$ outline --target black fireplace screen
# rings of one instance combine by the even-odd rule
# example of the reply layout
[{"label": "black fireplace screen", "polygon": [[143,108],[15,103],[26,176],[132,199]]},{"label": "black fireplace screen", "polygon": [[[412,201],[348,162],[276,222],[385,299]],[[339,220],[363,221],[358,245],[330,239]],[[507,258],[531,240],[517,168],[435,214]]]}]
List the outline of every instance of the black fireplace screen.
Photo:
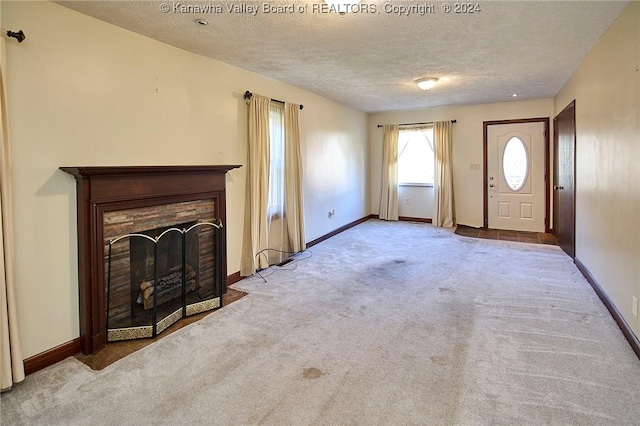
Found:
[{"label": "black fireplace screen", "polygon": [[105,259],[107,279],[106,293],[107,342],[154,337],[182,318],[222,307],[222,221],[203,220],[119,236],[109,240]]}]

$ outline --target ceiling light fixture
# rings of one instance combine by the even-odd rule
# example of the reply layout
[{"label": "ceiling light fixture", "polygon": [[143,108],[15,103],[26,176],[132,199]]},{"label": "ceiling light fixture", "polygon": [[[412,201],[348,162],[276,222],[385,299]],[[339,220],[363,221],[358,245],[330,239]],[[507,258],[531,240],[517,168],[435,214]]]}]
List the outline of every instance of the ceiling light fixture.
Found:
[{"label": "ceiling light fixture", "polygon": [[200,25],[205,26],[209,24],[210,23],[206,20],[202,19],[196,19],[195,22]]},{"label": "ceiling light fixture", "polygon": [[434,87],[439,78],[431,77],[430,77],[428,78],[422,78],[415,81],[415,82],[421,89],[426,91]]},{"label": "ceiling light fixture", "polygon": [[513,94],[512,97],[516,97],[519,95],[517,94]]}]

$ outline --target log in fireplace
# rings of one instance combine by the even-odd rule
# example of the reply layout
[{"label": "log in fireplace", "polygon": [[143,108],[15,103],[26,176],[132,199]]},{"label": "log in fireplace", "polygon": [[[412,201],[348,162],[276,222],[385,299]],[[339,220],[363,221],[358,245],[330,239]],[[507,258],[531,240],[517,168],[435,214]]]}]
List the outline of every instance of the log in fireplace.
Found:
[{"label": "log in fireplace", "polygon": [[78,258],[80,307],[80,334],[83,354],[97,353],[109,341],[140,337],[152,337],[182,317],[221,306],[221,293],[226,291],[225,173],[239,165],[214,166],[73,167],[60,168],[76,178],[77,188]]}]

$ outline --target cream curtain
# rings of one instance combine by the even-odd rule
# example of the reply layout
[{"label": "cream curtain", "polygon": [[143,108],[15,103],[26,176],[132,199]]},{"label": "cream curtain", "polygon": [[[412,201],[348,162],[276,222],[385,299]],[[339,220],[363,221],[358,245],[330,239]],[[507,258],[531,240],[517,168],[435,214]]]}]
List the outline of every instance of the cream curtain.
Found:
[{"label": "cream curtain", "polygon": [[268,247],[268,230],[267,226],[269,186],[270,145],[269,141],[270,135],[270,99],[265,97],[254,94],[249,102],[249,134],[248,165],[246,185],[245,212],[245,222],[241,264],[241,276],[252,276],[258,268],[264,268],[268,267],[267,259],[262,256],[255,255]]},{"label": "cream curtain", "polygon": [[389,220],[398,220],[398,147],[399,125],[383,125],[383,153],[382,176],[382,182],[379,217],[380,219]]},{"label": "cream curtain", "polygon": [[0,387],[3,391],[8,389],[25,378],[23,360],[19,338],[15,297],[13,238],[10,155],[5,78],[5,40],[0,38],[0,134],[2,145],[0,163],[0,224],[2,232],[0,240],[0,348]]},{"label": "cream curtain", "polygon": [[454,208],[453,181],[452,164],[452,123],[449,121],[440,121],[434,123],[434,130],[435,148],[434,152],[436,160],[434,182],[434,212],[433,225],[440,227],[451,227],[455,225]]},{"label": "cream curtain", "polygon": [[306,249],[304,219],[304,209],[302,185],[301,144],[300,139],[299,116],[300,107],[296,104],[285,103],[285,182],[286,218],[290,247],[291,252],[298,252]]}]

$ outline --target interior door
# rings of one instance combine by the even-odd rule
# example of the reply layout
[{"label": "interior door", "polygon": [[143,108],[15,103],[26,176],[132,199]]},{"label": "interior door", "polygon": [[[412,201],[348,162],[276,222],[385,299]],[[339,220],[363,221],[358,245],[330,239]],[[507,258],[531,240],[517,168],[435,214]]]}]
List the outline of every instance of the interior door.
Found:
[{"label": "interior door", "polygon": [[572,257],[575,257],[575,146],[576,142],[575,125],[575,102],[571,102],[554,120],[554,161],[553,226],[556,237],[562,249]]},{"label": "interior door", "polygon": [[487,187],[486,191],[487,215],[486,226],[492,229],[499,229],[523,231],[546,232],[546,220],[547,200],[545,184],[546,178],[545,167],[547,143],[546,132],[548,121],[511,122],[502,124],[489,124],[486,128],[486,177]]}]

